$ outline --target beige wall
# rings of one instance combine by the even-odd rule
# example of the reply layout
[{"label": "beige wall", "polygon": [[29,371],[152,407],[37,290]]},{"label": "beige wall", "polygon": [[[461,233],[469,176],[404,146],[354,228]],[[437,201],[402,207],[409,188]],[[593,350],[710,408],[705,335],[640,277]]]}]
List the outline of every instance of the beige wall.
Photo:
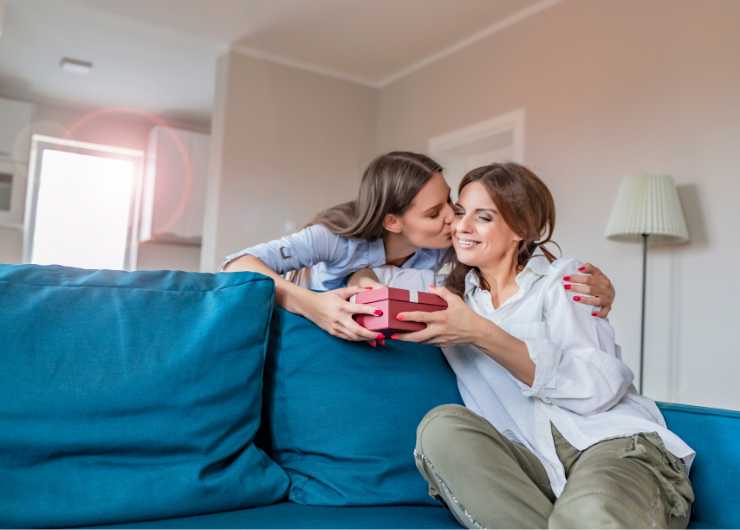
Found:
[{"label": "beige wall", "polygon": [[[50,105],[37,105],[22,152],[28,153],[30,135],[35,133],[68,138],[76,140],[146,151],[149,132],[154,123],[148,116],[122,111],[95,111],[67,108]],[[149,243],[141,244],[139,252],[138,269],[156,269],[160,268],[199,271],[200,248]],[[0,227],[0,263],[20,263],[22,259],[23,236],[22,231],[14,228]],[[207,131],[210,124],[172,124],[196,130]]]},{"label": "beige wall", "polygon": [[280,236],[286,223],[300,227],[319,210],[354,197],[363,168],[374,154],[378,95],[376,90],[256,59],[234,52],[219,62],[214,117],[211,175],[207,197],[203,263],[203,270],[215,270],[225,255],[247,246]]},{"label": "beige wall", "polygon": [[638,1],[568,0],[429,66],[381,91],[377,137],[379,151],[398,148],[426,151],[429,138],[520,108],[527,109],[525,161],[549,183],[558,203],[557,239],[567,254],[594,261],[608,272],[619,291],[612,319],[627,362],[635,369],[639,352],[641,245],[608,241],[602,236],[621,176],[644,172],[668,172],[678,182],[692,240],[688,246],[651,249],[648,286],[646,393],[656,398],[739,408],[740,388],[735,381],[740,370],[740,330],[736,300],[740,295],[737,264],[740,259],[740,210],[737,205],[740,190],[740,70],[738,66],[740,3],[732,0],[701,2],[664,0]]}]

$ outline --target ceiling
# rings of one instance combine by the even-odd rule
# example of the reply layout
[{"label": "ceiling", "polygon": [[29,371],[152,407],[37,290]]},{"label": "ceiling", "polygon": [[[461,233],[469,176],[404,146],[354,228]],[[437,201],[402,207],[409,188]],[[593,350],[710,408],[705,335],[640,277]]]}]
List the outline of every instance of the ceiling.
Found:
[{"label": "ceiling", "polygon": [[[6,3],[0,46],[0,95],[16,99],[84,107],[128,107],[159,114],[170,119],[201,122],[210,120],[217,56],[230,49],[381,88],[422,65],[469,42],[555,4],[558,0],[119,0],[0,0]],[[63,56],[95,63],[92,72],[84,76],[69,74],[58,67]]]}]

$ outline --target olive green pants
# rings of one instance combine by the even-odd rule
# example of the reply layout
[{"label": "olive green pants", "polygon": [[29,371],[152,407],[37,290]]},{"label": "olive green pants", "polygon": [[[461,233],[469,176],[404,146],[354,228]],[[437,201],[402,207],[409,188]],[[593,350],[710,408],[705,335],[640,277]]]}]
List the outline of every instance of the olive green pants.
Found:
[{"label": "olive green pants", "polygon": [[580,452],[570,445],[553,426],[553,434],[558,456],[565,468],[567,483],[560,497],[556,498],[552,491],[544,467],[532,452],[502,435],[485,419],[459,405],[442,405],[430,411],[418,426],[415,456],[418,469],[429,485],[429,494],[443,501],[461,525],[471,528],[687,528],[694,496],[683,462],[667,451],[656,433],[646,433],[602,441]]}]

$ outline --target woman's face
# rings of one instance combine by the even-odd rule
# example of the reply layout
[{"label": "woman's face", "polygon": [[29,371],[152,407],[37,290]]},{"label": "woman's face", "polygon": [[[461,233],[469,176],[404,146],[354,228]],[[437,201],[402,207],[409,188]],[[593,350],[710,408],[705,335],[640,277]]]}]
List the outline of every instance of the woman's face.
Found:
[{"label": "woman's face", "polygon": [[413,246],[420,248],[442,249],[450,247],[451,242],[451,225],[454,216],[450,202],[450,189],[440,173],[435,173],[420,190],[414,198],[411,205],[399,219],[402,233]]},{"label": "woman's face", "polygon": [[464,187],[457,202],[454,206],[455,219],[452,226],[453,232],[453,244],[458,260],[463,264],[474,267],[487,267],[505,257],[510,251],[516,247],[521,238],[513,232],[500,214],[484,185],[479,182],[472,182]]}]

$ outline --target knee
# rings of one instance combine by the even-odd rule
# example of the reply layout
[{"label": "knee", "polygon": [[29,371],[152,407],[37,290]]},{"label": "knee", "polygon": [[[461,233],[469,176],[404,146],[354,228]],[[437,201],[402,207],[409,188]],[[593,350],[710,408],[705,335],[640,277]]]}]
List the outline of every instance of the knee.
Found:
[{"label": "knee", "polygon": [[416,452],[432,459],[443,454],[449,454],[450,450],[457,446],[455,442],[456,433],[472,414],[468,409],[459,405],[440,405],[431,410],[426,414],[417,427],[416,446]]}]

